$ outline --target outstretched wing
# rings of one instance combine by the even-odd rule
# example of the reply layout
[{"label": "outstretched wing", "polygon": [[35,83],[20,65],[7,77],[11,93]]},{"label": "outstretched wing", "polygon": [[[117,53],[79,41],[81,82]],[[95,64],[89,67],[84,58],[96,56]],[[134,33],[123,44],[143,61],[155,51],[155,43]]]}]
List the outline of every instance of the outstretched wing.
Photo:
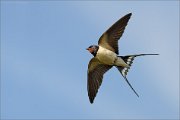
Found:
[{"label": "outstretched wing", "polygon": [[100,63],[98,59],[94,58],[92,58],[89,63],[88,68],[88,82],[87,86],[89,99],[92,104],[94,100],[94,98],[95,98],[99,88],[102,82],[104,73],[108,71],[111,67],[112,69],[112,66],[101,64],[103,63]]},{"label": "outstretched wing", "polygon": [[118,48],[118,41],[122,35],[132,14],[133,13],[130,13],[126,15],[120,19],[115,23],[104,33],[103,34],[100,38],[98,42],[99,45],[116,53],[117,54],[119,53]]}]

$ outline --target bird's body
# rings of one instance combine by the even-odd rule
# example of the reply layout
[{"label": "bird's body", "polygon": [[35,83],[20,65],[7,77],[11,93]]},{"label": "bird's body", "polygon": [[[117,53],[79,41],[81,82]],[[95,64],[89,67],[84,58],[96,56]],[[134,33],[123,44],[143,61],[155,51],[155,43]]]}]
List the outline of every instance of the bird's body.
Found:
[{"label": "bird's body", "polygon": [[115,53],[107,49],[100,46],[99,45],[99,50],[97,51],[97,55],[94,57],[98,58],[98,60],[104,64],[110,65],[114,65],[115,59],[116,61],[117,55]]},{"label": "bird's body", "polygon": [[110,69],[114,66],[117,68],[124,78],[125,80],[137,96],[139,96],[127,79],[126,76],[129,69],[133,62],[134,58],[138,56],[151,55],[158,55],[156,54],[142,54],[132,55],[122,56],[118,56],[119,53],[118,48],[118,41],[122,35],[129,20],[132,14],[130,13],[123,17],[110,27],[100,38],[98,42],[98,45],[92,45],[87,48],[88,51],[94,56],[90,61],[88,67],[88,94],[90,102],[93,103],[95,97],[101,84],[103,79],[103,75]]},{"label": "bird's body", "polygon": [[118,57],[116,53],[103,47],[99,46],[99,48],[95,57],[101,62],[104,64],[108,65],[117,66],[128,67],[128,65],[119,57]]}]

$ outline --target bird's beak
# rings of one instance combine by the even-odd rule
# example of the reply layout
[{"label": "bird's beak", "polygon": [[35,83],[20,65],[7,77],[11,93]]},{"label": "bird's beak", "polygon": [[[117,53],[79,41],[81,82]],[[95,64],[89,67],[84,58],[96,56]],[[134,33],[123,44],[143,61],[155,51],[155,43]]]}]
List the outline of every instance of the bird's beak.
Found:
[{"label": "bird's beak", "polygon": [[86,50],[89,50],[89,48],[86,48]]}]

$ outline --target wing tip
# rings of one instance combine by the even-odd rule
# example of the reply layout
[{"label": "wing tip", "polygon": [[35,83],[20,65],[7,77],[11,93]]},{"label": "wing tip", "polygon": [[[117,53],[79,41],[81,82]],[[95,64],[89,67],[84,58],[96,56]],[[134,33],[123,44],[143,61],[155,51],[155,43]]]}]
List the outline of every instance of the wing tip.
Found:
[{"label": "wing tip", "polygon": [[93,104],[94,100],[95,99],[89,99],[90,103]]},{"label": "wing tip", "polygon": [[133,15],[132,14],[131,12],[125,15],[125,16],[129,18]]},{"label": "wing tip", "polygon": [[126,15],[130,16],[132,15],[132,14],[131,12]]},{"label": "wing tip", "polygon": [[132,13],[131,12],[127,14],[122,17],[121,19],[127,19],[127,22],[131,17]]}]

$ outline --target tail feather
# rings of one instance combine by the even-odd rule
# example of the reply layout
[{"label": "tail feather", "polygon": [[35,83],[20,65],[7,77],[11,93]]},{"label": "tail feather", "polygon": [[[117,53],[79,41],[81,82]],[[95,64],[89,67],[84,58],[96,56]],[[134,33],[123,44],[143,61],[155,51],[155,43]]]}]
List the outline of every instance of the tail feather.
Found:
[{"label": "tail feather", "polygon": [[134,90],[132,86],[129,82],[126,77],[129,70],[133,62],[134,58],[138,56],[153,55],[159,55],[157,54],[138,54],[136,55],[131,55],[123,56],[119,56],[117,57],[121,57],[124,61],[129,67],[116,66],[119,71],[122,75],[128,84],[137,96],[139,97],[139,96],[135,90]]},{"label": "tail feather", "polygon": [[127,77],[126,76],[129,70],[132,65],[134,58],[139,56],[152,55],[160,55],[158,54],[137,54],[135,55],[131,55],[123,56],[119,56],[117,57],[121,57],[124,61],[129,67],[119,67],[118,65],[119,69],[118,70],[122,73],[123,77]]}]

